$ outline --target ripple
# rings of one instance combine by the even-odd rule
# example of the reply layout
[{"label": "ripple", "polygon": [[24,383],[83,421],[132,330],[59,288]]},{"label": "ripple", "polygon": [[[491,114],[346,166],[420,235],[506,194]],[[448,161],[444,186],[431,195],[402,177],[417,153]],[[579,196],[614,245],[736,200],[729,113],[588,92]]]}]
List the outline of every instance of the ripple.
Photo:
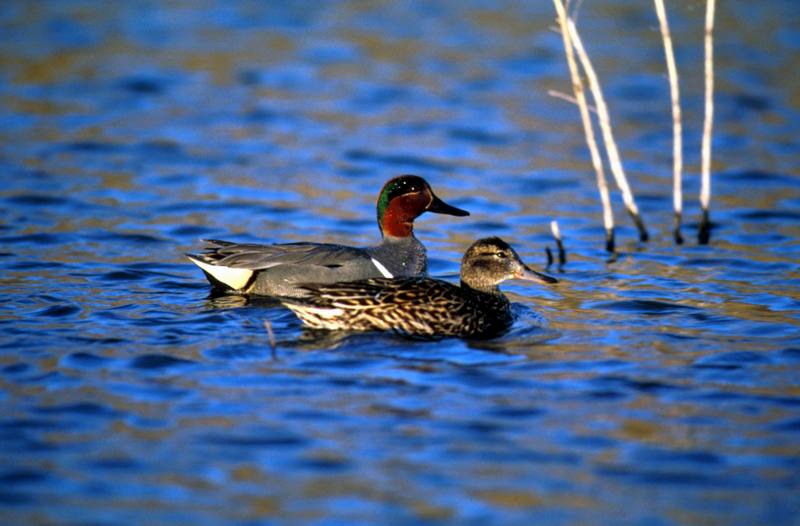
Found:
[{"label": "ripple", "polygon": [[[67,364],[81,368],[85,368],[90,369],[104,366],[112,361],[110,359],[86,352],[75,352],[77,353],[72,353],[65,357],[65,361]],[[120,339],[112,339],[115,341],[109,342],[102,342],[105,343],[111,343],[115,344],[124,341]]]},{"label": "ripple", "polygon": [[618,441],[610,437],[598,435],[578,435],[570,438],[569,443],[578,447],[593,449],[606,449],[615,447],[618,445]]},{"label": "ripple", "polygon": [[20,261],[5,267],[11,270],[25,271],[28,270],[52,270],[56,269],[67,268],[67,265],[61,263],[49,261],[40,261],[32,260],[30,261]]},{"label": "ripple", "polygon": [[334,454],[320,453],[309,453],[293,463],[294,468],[305,469],[325,473],[338,473],[349,470],[353,467],[353,463],[347,459]]},{"label": "ripple", "polygon": [[601,376],[591,381],[592,385],[599,385],[609,389],[612,392],[624,392],[630,390],[647,393],[653,393],[677,391],[682,389],[681,387],[661,381],[655,380],[643,380],[635,379],[624,376],[612,375]]},{"label": "ripple", "polygon": [[[586,43],[609,72],[609,103],[621,112],[626,163],[653,241],[641,243],[614,192],[620,251],[612,263],[603,249],[602,211],[575,107],[548,96],[542,85],[569,84],[558,36],[547,33],[553,7],[542,2],[470,2],[228,3],[158,3],[155,15],[123,3],[37,2],[33,8],[1,8],[3,52],[0,98],[4,110],[0,164],[0,512],[6,523],[197,523],[592,524],[620,509],[622,523],[784,524],[797,520],[800,337],[797,320],[800,303],[800,177],[797,172],[797,80],[764,71],[795,71],[797,37],[785,22],[797,11],[792,2],[727,3],[719,34],[732,36],[743,26],[759,37],[739,39],[718,75],[724,87],[715,155],[712,244],[697,246],[697,178],[687,178],[686,243],[676,247],[671,237],[669,96],[651,5],[615,0],[594,4]],[[425,213],[416,223],[416,234],[427,247],[430,273],[457,283],[460,254],[477,237],[499,233],[535,263],[544,263],[549,221],[558,218],[568,253],[559,288],[505,285],[517,319],[507,335],[485,342],[451,338],[422,343],[388,335],[312,334],[274,300],[212,295],[198,268],[182,258],[206,237],[244,241],[312,239],[360,245],[374,242],[375,192],[388,177],[410,170],[427,178],[443,199],[473,212],[466,220]],[[675,9],[675,42],[697,38],[698,10]],[[702,46],[691,46],[680,56],[687,71],[702,69]],[[271,319],[280,348],[273,354],[262,324]],[[687,115],[703,103],[688,99]]]},{"label": "ripple", "polygon": [[615,301],[593,302],[588,302],[585,308],[605,310],[620,312],[632,312],[647,315],[664,315],[679,312],[694,311],[699,309],[693,307],[664,301],[635,299],[636,300],[621,300]]},{"label": "ripple", "polygon": [[522,195],[537,195],[541,193],[572,188],[578,188],[581,182],[575,178],[568,178],[560,174],[553,173],[551,177],[533,177],[531,176],[522,178],[518,177],[509,179],[507,184],[512,184]]},{"label": "ripple", "polygon": [[167,204],[154,207],[154,211],[158,213],[177,214],[196,212],[248,212],[258,216],[268,217],[277,215],[281,216],[298,210],[298,208],[290,206],[270,206],[260,202],[238,201],[217,202],[215,201],[197,201],[185,202],[175,201]]},{"label": "ripple", "polygon": [[345,152],[345,158],[350,161],[356,161],[369,162],[394,166],[400,166],[405,168],[439,172],[452,171],[454,168],[451,164],[436,160],[412,155],[392,154],[381,154],[367,150],[355,149]]},{"label": "ripple", "polygon": [[269,351],[265,348],[260,348],[256,346],[250,347],[243,347],[237,344],[228,344],[210,349],[203,353],[211,359],[234,360],[259,360],[264,358],[269,355]]},{"label": "ripple", "polygon": [[800,222],[800,212],[793,210],[751,210],[747,211],[739,212],[736,214],[739,218],[747,220],[763,221],[776,221],[783,222],[787,221],[792,222]]},{"label": "ripple", "polygon": [[150,277],[150,273],[137,270],[118,270],[101,274],[98,278],[104,281],[138,281],[147,277]]},{"label": "ripple", "polygon": [[82,309],[75,305],[63,304],[61,305],[54,305],[41,310],[34,313],[34,315],[44,317],[62,318],[76,315],[80,313]]},{"label": "ripple", "polygon": [[692,397],[703,401],[722,402],[741,402],[746,404],[763,405],[774,405],[793,408],[800,407],[800,397],[782,396],[754,395],[732,391],[715,390],[695,393]]},{"label": "ripple", "polygon": [[[448,452],[448,456],[455,458],[474,459],[486,462],[516,465],[531,464],[560,465],[573,466],[581,463],[581,457],[574,453],[569,452],[551,451],[544,452],[530,449],[520,448],[514,451],[487,449],[476,449],[473,451],[454,451]],[[489,441],[484,441],[484,443],[491,441],[493,437],[489,437]]]},{"label": "ripple", "polygon": [[180,225],[170,229],[169,231],[172,236],[179,237],[201,238],[210,234],[216,230],[209,227],[197,225]]},{"label": "ripple", "polygon": [[759,112],[764,112],[769,110],[773,107],[771,101],[766,97],[750,93],[736,93],[731,96],[734,104],[744,109]]},{"label": "ripple", "polygon": [[301,367],[332,369],[357,370],[374,364],[373,360],[346,358],[317,358],[319,359],[308,360],[297,364]]},{"label": "ripple", "polygon": [[35,484],[47,481],[50,477],[50,474],[46,472],[30,469],[12,469],[0,472],[0,486],[13,486]]},{"label": "ripple", "polygon": [[47,194],[20,194],[6,198],[6,200],[9,204],[27,206],[40,206],[47,207],[62,206],[76,203],[70,199],[60,196],[55,196]]},{"label": "ripple", "polygon": [[670,464],[682,463],[706,465],[721,465],[725,463],[724,458],[717,454],[709,451],[697,450],[672,450],[649,448],[644,448],[636,452],[636,458],[642,462],[646,462]]},{"label": "ripple", "polygon": [[23,374],[28,372],[32,369],[29,364],[20,362],[20,363],[11,364],[3,367],[1,371],[4,375],[13,376]]},{"label": "ripple", "polygon": [[4,490],[0,489],[0,504],[7,506],[25,506],[37,502],[35,496],[28,493]]},{"label": "ripple", "polygon": [[452,128],[448,131],[448,135],[453,139],[485,145],[492,145],[496,146],[509,144],[511,141],[509,137],[505,135],[489,132],[476,128]]},{"label": "ripple", "polygon": [[125,457],[112,457],[110,458],[100,458],[87,463],[89,468],[115,472],[139,470],[145,465],[143,463],[131,458]]},{"label": "ripple", "polygon": [[762,364],[769,363],[770,359],[763,354],[747,351],[735,351],[731,352],[725,352],[702,357],[695,361],[692,367],[706,369],[734,370],[754,364]]},{"label": "ripple", "polygon": [[118,144],[97,141],[85,140],[79,141],[69,142],[62,145],[59,149],[64,151],[84,153],[103,154],[117,153],[123,151],[124,147]]},{"label": "ripple", "polygon": [[115,232],[108,231],[110,232],[95,232],[88,236],[91,239],[102,241],[117,242],[135,244],[155,244],[166,243],[167,240],[150,234]]},{"label": "ripple", "polygon": [[162,95],[166,90],[166,80],[154,77],[136,76],[130,76],[117,81],[117,86],[122,90],[130,92],[139,95]]},{"label": "ripple", "polygon": [[246,435],[242,434],[208,434],[203,438],[203,442],[214,445],[236,448],[240,447],[253,448],[277,448],[298,447],[305,446],[309,441],[297,435],[278,430],[263,429]]},{"label": "ripple", "polygon": [[694,471],[666,470],[651,470],[630,468],[619,466],[606,466],[596,470],[597,474],[608,477],[628,479],[633,482],[649,485],[663,486],[668,485],[713,487],[720,488],[730,488],[741,487],[741,484],[734,479]]},{"label": "ripple", "polygon": [[542,409],[537,407],[497,407],[490,410],[487,414],[490,416],[501,418],[507,418],[513,420],[525,420],[541,416],[546,412]]},{"label": "ripple", "polygon": [[146,354],[137,357],[130,361],[130,367],[135,369],[146,370],[159,370],[177,367],[183,367],[196,364],[196,362],[163,354]]},{"label": "ripple", "polygon": [[64,424],[50,419],[32,418],[13,418],[9,419],[0,420],[0,430],[11,431],[17,433],[21,431],[50,431],[62,429],[66,426]]},{"label": "ripple", "polygon": [[33,233],[24,235],[0,237],[0,243],[17,244],[50,245],[56,245],[68,243],[71,239],[73,237],[62,233],[58,234],[44,233]]},{"label": "ripple", "polygon": [[404,86],[372,86],[357,95],[351,102],[357,107],[367,107],[376,108],[392,104],[409,99],[412,95],[412,91]]},{"label": "ripple", "polygon": [[794,362],[800,362],[800,348],[791,347],[791,348],[782,349],[779,354],[782,358]]},{"label": "ripple", "polygon": [[785,174],[754,169],[746,170],[733,170],[716,173],[714,177],[728,184],[742,183],[749,186],[754,184],[759,185],[774,185],[784,187],[791,187],[800,185],[800,183],[796,177]]},{"label": "ripple", "polygon": [[294,410],[283,413],[282,417],[290,420],[313,421],[327,421],[340,420],[344,417],[338,414],[330,412],[310,409],[305,410]]},{"label": "ripple", "polygon": [[40,406],[33,409],[34,413],[45,414],[75,414],[87,416],[102,417],[112,418],[120,416],[123,413],[103,405],[91,402],[80,402],[78,403],[50,406]]},{"label": "ripple", "polygon": [[800,418],[795,418],[791,419],[784,420],[775,424],[770,427],[774,430],[782,432],[800,432]]},{"label": "ripple", "polygon": [[154,284],[154,287],[165,291],[174,290],[190,290],[195,291],[208,289],[208,285],[206,283],[198,281],[193,282],[187,281],[163,280],[165,281],[159,281]]}]

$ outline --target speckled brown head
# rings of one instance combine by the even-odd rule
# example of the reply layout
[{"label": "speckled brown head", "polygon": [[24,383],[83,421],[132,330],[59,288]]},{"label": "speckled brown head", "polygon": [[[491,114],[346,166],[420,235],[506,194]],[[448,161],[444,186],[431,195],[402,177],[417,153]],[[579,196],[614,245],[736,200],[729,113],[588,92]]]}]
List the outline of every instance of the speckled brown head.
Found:
[{"label": "speckled brown head", "polygon": [[557,279],[530,269],[521,259],[511,246],[498,237],[482,238],[477,241],[467,249],[462,260],[461,271],[461,279],[462,283],[474,289],[489,292],[498,292],[497,285],[509,279],[519,279],[547,283],[558,283]]}]

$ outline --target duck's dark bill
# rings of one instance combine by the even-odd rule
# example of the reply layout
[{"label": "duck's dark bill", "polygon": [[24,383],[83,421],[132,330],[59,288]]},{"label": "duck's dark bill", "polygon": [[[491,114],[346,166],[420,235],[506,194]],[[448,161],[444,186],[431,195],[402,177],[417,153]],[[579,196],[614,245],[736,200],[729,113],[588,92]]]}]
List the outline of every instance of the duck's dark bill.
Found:
[{"label": "duck's dark bill", "polygon": [[533,270],[525,266],[516,276],[516,278],[526,280],[549,284],[558,283],[558,279],[539,272]]},{"label": "duck's dark bill", "polygon": [[426,211],[437,213],[458,216],[470,216],[469,212],[450,205],[439,199],[436,195],[432,195],[432,201]]}]

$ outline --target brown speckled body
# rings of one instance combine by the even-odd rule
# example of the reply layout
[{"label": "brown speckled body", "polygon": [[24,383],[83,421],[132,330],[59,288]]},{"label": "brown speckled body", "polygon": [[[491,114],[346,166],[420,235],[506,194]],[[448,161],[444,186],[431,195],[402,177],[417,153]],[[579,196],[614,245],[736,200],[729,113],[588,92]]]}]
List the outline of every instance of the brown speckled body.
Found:
[{"label": "brown speckled body", "polygon": [[398,279],[379,278],[333,285],[314,285],[308,287],[314,303],[284,302],[308,327],[333,330],[342,329],[360,331],[381,330],[422,337],[441,337],[450,336],[473,337],[490,337],[506,331],[513,321],[509,302],[503,295],[479,291],[463,284],[460,287],[444,281],[424,278],[412,278]]}]

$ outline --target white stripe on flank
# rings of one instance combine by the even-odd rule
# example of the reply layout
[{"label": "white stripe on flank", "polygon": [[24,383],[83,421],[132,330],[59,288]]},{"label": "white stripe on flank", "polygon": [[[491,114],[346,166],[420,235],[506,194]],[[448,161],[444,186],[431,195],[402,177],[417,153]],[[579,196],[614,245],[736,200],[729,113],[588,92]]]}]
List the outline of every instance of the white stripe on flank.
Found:
[{"label": "white stripe on flank", "polygon": [[387,270],[385,266],[380,263],[379,261],[374,258],[371,258],[371,260],[375,266],[382,275],[383,277],[388,278],[393,278],[394,276]]},{"label": "white stripe on flank", "polygon": [[216,279],[222,283],[230,287],[235,290],[240,290],[245,286],[252,276],[253,272],[252,270],[241,268],[236,268],[218,265],[209,264],[197,259],[189,257],[190,260]]}]

